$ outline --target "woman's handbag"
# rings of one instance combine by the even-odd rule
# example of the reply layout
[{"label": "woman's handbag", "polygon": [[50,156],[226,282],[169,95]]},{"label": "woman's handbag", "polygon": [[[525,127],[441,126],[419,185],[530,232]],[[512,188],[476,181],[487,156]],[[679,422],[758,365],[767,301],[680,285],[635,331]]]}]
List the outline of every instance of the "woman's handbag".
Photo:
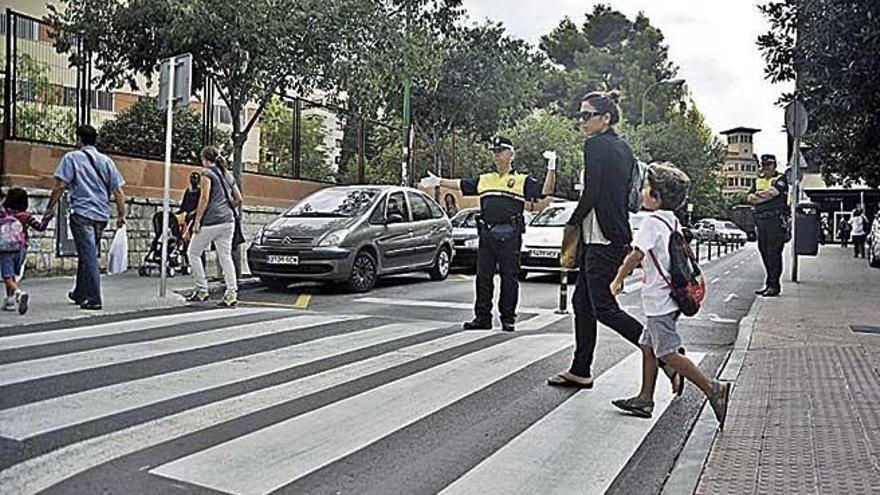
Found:
[{"label": "woman's handbag", "polygon": [[579,268],[580,257],[580,247],[582,243],[582,229],[581,225],[565,225],[563,233],[563,237],[559,260],[561,268],[566,269],[575,269]]}]

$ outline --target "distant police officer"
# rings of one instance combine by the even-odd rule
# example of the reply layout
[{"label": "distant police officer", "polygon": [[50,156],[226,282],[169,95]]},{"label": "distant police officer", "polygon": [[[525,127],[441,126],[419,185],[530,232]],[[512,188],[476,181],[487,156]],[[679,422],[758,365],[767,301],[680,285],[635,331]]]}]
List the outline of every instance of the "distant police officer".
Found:
[{"label": "distant police officer", "polygon": [[431,187],[441,186],[460,190],[463,195],[480,195],[479,241],[476,286],[475,319],[462,325],[466,329],[491,329],[494,288],[494,275],[499,272],[501,279],[501,292],[498,306],[503,330],[514,331],[518,298],[521,243],[525,226],[523,213],[525,202],[539,199],[554,192],[556,177],[556,153],[545,151],[544,156],[547,161],[547,175],[543,187],[531,175],[518,173],[513,170],[512,163],[515,157],[515,149],[510,140],[503,137],[497,137],[490,140],[489,147],[493,153],[496,171],[484,174],[475,179],[452,180],[439,178],[431,174],[420,183],[424,186]]},{"label": "distant police officer", "polygon": [[787,176],[776,170],[777,163],[774,155],[761,155],[761,171],[748,196],[749,203],[753,205],[757,233],[758,247],[761,254],[766,274],[765,287],[755,293],[767,297],[777,297],[781,292],[780,278],[783,270],[782,252],[784,245],[787,241],[787,231],[786,220],[788,216],[788,199],[789,184]]}]

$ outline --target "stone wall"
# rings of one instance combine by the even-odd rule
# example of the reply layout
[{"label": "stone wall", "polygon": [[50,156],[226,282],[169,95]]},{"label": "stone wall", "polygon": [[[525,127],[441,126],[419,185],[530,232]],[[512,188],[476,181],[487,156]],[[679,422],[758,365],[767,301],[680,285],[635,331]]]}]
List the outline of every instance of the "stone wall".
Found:
[{"label": "stone wall", "polygon": [[[161,211],[163,201],[149,198],[127,198],[128,210],[127,226],[129,242],[129,267],[136,269],[141,263],[148,250],[153,237],[152,218],[155,213]],[[73,275],[76,271],[76,258],[63,258],[56,256],[55,221],[54,219],[45,233],[31,231],[26,271],[31,276]],[[272,207],[244,206],[243,226],[245,236],[249,242],[255,237],[261,227],[276,217],[284,209]],[[50,191],[43,189],[28,189],[30,197],[30,211],[34,213],[45,211]],[[115,203],[110,208],[112,217],[101,241],[101,262],[102,271],[106,266],[106,253],[115,232]],[[215,262],[213,253],[208,253],[208,269],[209,275]],[[247,273],[245,257],[243,253],[243,271]],[[176,209],[178,202],[172,201],[172,211]],[[244,244],[243,251],[248,246]]]}]

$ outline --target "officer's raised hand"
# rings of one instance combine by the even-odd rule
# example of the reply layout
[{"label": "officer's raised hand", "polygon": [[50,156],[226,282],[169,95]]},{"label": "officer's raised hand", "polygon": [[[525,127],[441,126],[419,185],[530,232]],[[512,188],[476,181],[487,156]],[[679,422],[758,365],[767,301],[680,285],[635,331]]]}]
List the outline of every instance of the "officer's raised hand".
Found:
[{"label": "officer's raised hand", "polygon": [[558,157],[556,152],[548,150],[543,153],[543,157],[547,160],[547,171],[555,171],[557,163]]},{"label": "officer's raised hand", "polygon": [[428,176],[420,180],[420,186],[428,188],[433,188],[439,186],[441,182],[441,178],[428,171]]}]

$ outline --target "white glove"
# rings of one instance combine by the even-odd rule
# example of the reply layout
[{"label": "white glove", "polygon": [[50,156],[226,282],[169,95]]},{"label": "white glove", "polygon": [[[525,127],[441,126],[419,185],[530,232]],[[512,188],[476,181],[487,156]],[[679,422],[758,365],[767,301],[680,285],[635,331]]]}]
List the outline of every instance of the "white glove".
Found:
[{"label": "white glove", "polygon": [[420,180],[420,186],[428,188],[432,188],[437,187],[440,185],[441,178],[435,175],[428,171],[428,176]]},{"label": "white glove", "polygon": [[555,171],[556,169],[557,161],[558,157],[556,152],[548,150],[543,153],[543,157],[547,160],[547,171]]}]

